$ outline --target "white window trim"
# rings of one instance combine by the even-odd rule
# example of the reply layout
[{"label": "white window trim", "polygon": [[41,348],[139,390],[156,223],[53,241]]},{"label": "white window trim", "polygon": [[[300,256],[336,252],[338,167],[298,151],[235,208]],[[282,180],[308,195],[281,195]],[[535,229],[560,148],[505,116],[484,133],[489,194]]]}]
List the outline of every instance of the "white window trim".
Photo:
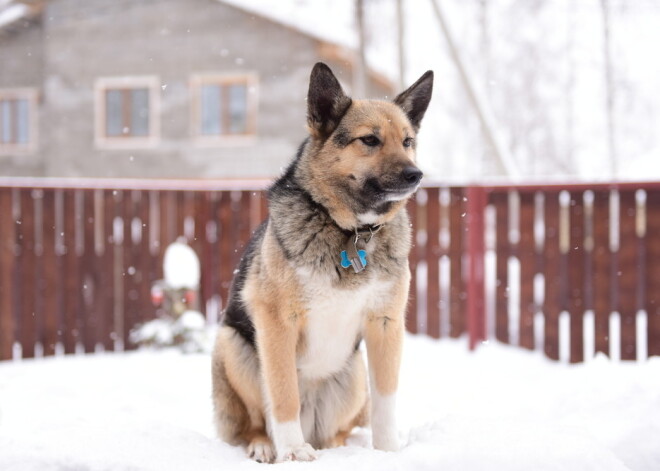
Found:
[{"label": "white window trim", "polygon": [[29,115],[28,142],[25,144],[9,144],[0,142],[0,156],[17,155],[23,155],[32,153],[36,151],[38,147],[38,141],[39,137],[38,130],[38,92],[36,88],[21,87],[23,88],[0,88],[0,99],[23,99],[28,101],[28,111]]},{"label": "white window trim", "polygon": [[[123,76],[119,77],[102,77],[97,79],[94,84],[95,128],[95,146],[100,149],[147,149],[156,147],[160,141],[160,134],[161,120],[160,116],[161,106],[160,79],[156,76]],[[149,136],[132,136],[110,137],[105,134],[105,124],[106,108],[105,91],[114,88],[147,88],[149,92]]]},{"label": "white window trim", "polygon": [[[190,133],[194,145],[201,147],[245,146],[254,144],[257,137],[258,97],[259,87],[258,74],[251,72],[237,72],[233,73],[219,73],[197,74],[192,75],[189,82],[190,90]],[[235,135],[227,134],[214,136],[202,135],[200,118],[201,100],[201,86],[207,84],[229,83],[232,82],[246,82],[248,89],[247,97],[248,127],[248,133]]]}]

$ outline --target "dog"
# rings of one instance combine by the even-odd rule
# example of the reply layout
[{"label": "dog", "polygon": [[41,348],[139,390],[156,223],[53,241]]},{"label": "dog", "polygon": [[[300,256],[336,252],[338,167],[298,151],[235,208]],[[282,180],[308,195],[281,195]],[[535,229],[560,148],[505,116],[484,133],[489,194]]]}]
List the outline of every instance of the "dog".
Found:
[{"label": "dog", "polygon": [[[328,66],[317,62],[311,73],[307,101],[308,136],[302,143],[293,162],[268,190],[269,218],[253,233],[234,277],[212,355],[212,396],[219,437],[230,444],[247,446],[248,457],[260,462],[316,459],[316,449],[342,446],[354,427],[368,425],[371,418],[373,447],[391,452],[399,449],[395,405],[410,278],[408,259],[411,242],[411,229],[405,205],[420,183],[422,172],[415,164],[416,136],[432,95],[433,71],[429,71],[392,101],[350,99]],[[365,340],[369,368],[367,369],[359,346]]]}]

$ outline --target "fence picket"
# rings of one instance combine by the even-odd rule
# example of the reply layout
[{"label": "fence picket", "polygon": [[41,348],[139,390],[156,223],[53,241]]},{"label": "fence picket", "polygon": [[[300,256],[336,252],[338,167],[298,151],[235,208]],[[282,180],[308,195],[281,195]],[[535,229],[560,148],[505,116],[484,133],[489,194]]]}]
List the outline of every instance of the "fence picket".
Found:
[{"label": "fence picket", "polygon": [[13,219],[12,202],[12,190],[8,188],[0,188],[0,361],[11,359],[13,355],[13,348],[16,332],[16,322],[14,314],[14,271],[16,258],[14,253],[15,237],[15,223]]},{"label": "fence picket", "polygon": [[609,355],[609,319],[612,311],[611,294],[612,253],[610,247],[610,190],[602,190],[594,193],[593,212],[593,237],[591,273],[592,283],[592,296],[593,302],[591,307],[594,311],[595,323],[595,351]]},{"label": "fence picket", "polygon": [[220,274],[218,290],[222,300],[222,309],[226,307],[228,300],[228,296],[233,274],[234,267],[232,233],[232,206],[231,194],[228,192],[223,192],[219,201],[217,218],[218,222],[219,240],[219,260]]},{"label": "fence picket", "polygon": [[234,247],[234,267],[238,267],[241,258],[244,250],[251,236],[252,210],[252,204],[251,191],[241,191],[235,195],[236,201],[234,201],[233,214],[234,227],[236,227]]},{"label": "fence picket", "polygon": [[18,242],[21,247],[19,259],[20,275],[21,282],[20,287],[21,321],[20,325],[22,354],[23,358],[34,358],[37,338],[37,322],[35,310],[35,298],[37,294],[35,290],[35,272],[36,268],[35,249],[35,227],[34,200],[31,189],[22,189],[20,193],[20,222],[18,234]]},{"label": "fence picket", "polygon": [[568,310],[570,317],[570,361],[574,363],[583,361],[584,352],[583,326],[584,310],[585,262],[584,253],[584,214],[583,193],[578,191],[570,193],[569,218],[569,233],[567,258],[568,302]]},{"label": "fence picket", "polygon": [[157,262],[150,254],[150,238],[151,224],[149,195],[147,191],[139,191],[137,198],[136,218],[139,222],[135,228],[139,236],[133,244],[133,249],[135,255],[136,280],[138,284],[138,296],[137,300],[138,308],[138,322],[143,323],[152,319],[156,316],[155,307],[151,301],[151,286],[157,280],[155,271],[155,266]]},{"label": "fence picket", "polygon": [[508,302],[509,292],[508,261],[510,255],[510,248],[508,230],[509,225],[508,202],[508,192],[491,192],[490,201],[495,207],[496,214],[495,231],[496,270],[495,289],[495,334],[497,339],[504,343],[509,343],[509,338]]},{"label": "fence picket", "polygon": [[125,348],[130,349],[136,347],[129,342],[130,331],[132,327],[141,323],[147,318],[152,317],[144,311],[150,308],[149,297],[145,300],[146,293],[141,287],[151,285],[148,276],[149,266],[145,263],[148,251],[141,241],[145,239],[139,235],[143,222],[142,206],[147,206],[140,191],[133,190],[123,192],[122,218],[125,222],[123,228],[124,232],[122,240],[123,256],[123,263],[122,274],[124,286],[124,318],[126,323],[123,333],[124,344]]},{"label": "fence picket", "polygon": [[554,192],[547,192],[545,196],[544,220],[545,224],[544,267],[545,290],[543,311],[545,319],[544,328],[544,349],[546,356],[555,360],[559,360],[559,317],[562,310],[561,288],[562,284],[560,238],[560,207],[558,194]]},{"label": "fence picket", "polygon": [[99,271],[97,267],[95,248],[94,197],[93,190],[84,190],[81,194],[82,199],[81,210],[81,235],[79,260],[80,264],[80,283],[78,287],[82,304],[81,310],[82,344],[85,352],[90,353],[95,351],[99,318],[100,314],[97,309],[97,305],[94,301],[98,284]]},{"label": "fence picket", "polygon": [[212,269],[214,256],[213,243],[209,238],[209,227],[212,220],[212,196],[210,192],[200,192],[195,195],[193,214],[195,225],[195,235],[191,245],[200,260],[200,265],[201,275],[198,296],[194,304],[199,311],[208,316],[206,310],[207,306],[207,302],[213,295],[212,289],[213,283],[213,276]]},{"label": "fence picket", "polygon": [[528,349],[534,349],[534,317],[536,310],[534,295],[534,280],[536,269],[536,250],[534,236],[535,208],[534,194],[530,192],[525,192],[520,194],[520,212],[519,216],[520,226],[520,235],[517,247],[517,253],[520,264],[520,313],[519,336],[519,345]]},{"label": "fence picket", "polygon": [[49,189],[44,190],[42,201],[42,226],[43,234],[41,258],[42,262],[42,282],[40,288],[42,294],[43,330],[43,339],[44,355],[54,355],[59,341],[62,328],[60,324],[61,314],[61,298],[57,295],[61,290],[60,284],[62,280],[58,275],[58,257],[56,253],[55,190]]},{"label": "fence picket", "polygon": [[647,224],[646,231],[646,248],[647,272],[645,278],[647,287],[645,304],[648,318],[647,323],[647,329],[648,355],[660,355],[660,189],[654,189],[652,190],[647,190],[646,207],[647,212],[646,217]]},{"label": "fence picket", "polygon": [[485,222],[486,194],[484,189],[480,187],[471,187],[466,190],[466,241],[468,256],[467,276],[465,280],[466,288],[466,318],[470,349],[476,348],[477,343],[487,340],[486,333],[485,304],[485,270],[484,266],[485,256]]},{"label": "fence picket", "polygon": [[[206,248],[207,270],[202,276],[202,281],[206,288],[204,297],[205,303],[212,299],[214,300],[215,316],[220,317],[219,293],[218,288],[220,284],[220,277],[219,254],[220,250],[219,246],[220,224],[218,217],[219,205],[221,194],[220,192],[211,192],[208,196],[208,224],[212,232],[208,232],[206,237],[207,243]],[[207,318],[210,318],[207,311]]]},{"label": "fence picket", "polygon": [[440,338],[443,332],[441,332],[440,305],[440,263],[441,249],[439,237],[440,235],[440,220],[441,216],[440,205],[440,192],[439,188],[431,188],[427,190],[426,247],[427,277],[427,298],[426,302],[427,320],[427,334],[434,338]]},{"label": "fence picket", "polygon": [[62,240],[64,253],[63,272],[62,277],[65,286],[64,293],[64,349],[65,353],[75,353],[79,330],[78,322],[79,302],[78,291],[79,281],[79,271],[78,260],[76,252],[76,223],[77,217],[75,205],[75,195],[77,190],[65,190],[63,196],[63,211],[64,219]]},{"label": "fence picket", "polygon": [[450,195],[450,247],[449,251],[450,263],[450,335],[455,338],[460,336],[466,331],[465,308],[466,295],[463,286],[463,255],[465,250],[464,231],[464,219],[466,214],[466,210],[464,198],[464,190],[461,188],[452,188]]},{"label": "fence picket", "polygon": [[95,292],[98,299],[98,310],[100,318],[98,343],[102,344],[105,351],[114,350],[114,339],[116,335],[114,325],[114,312],[115,300],[114,296],[115,284],[114,268],[115,248],[115,242],[113,233],[115,212],[115,200],[112,190],[100,191],[101,204],[97,216],[102,219],[96,223],[100,225],[100,245],[101,253],[97,256],[98,266],[98,286]]},{"label": "fence picket", "polygon": [[619,294],[617,309],[621,317],[621,360],[634,360],[636,356],[636,332],[637,292],[636,287],[641,281],[638,277],[637,265],[638,261],[638,248],[636,230],[636,206],[635,191],[620,191],[620,207],[619,226],[620,238],[618,254],[617,290]]}]

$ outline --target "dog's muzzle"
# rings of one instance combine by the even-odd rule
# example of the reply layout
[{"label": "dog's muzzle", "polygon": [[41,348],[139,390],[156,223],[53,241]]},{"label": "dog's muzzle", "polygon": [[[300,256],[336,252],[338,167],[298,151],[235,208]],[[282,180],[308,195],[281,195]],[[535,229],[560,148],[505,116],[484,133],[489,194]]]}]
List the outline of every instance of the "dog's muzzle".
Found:
[{"label": "dog's muzzle", "polygon": [[385,201],[396,201],[407,198],[414,193],[417,189],[423,176],[423,172],[415,166],[410,165],[403,168],[403,169],[396,178],[393,185],[388,185],[383,188],[385,191]]}]

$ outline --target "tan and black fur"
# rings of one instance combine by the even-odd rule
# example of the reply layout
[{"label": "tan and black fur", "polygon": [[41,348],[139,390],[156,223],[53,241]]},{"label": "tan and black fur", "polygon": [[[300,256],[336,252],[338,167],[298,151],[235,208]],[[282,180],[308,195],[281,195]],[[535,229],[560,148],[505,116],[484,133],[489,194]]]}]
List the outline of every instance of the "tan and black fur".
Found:
[{"label": "tan and black fur", "polygon": [[[315,459],[315,448],[341,446],[354,427],[366,425],[371,415],[374,448],[386,450],[399,449],[394,411],[410,277],[407,259],[411,243],[409,221],[405,209],[406,200],[418,187],[422,174],[415,164],[416,134],[431,97],[433,76],[430,70],[392,102],[372,100],[353,100],[345,95],[329,67],[319,62],[312,71],[308,96],[308,136],[291,165],[269,190],[269,219],[256,231],[242,259],[231,290],[213,355],[213,397],[219,436],[230,444],[246,444],[249,456],[261,462]],[[366,242],[367,267],[358,273],[341,265],[340,253],[358,232]],[[364,340],[368,357],[368,371],[358,345]]]}]

